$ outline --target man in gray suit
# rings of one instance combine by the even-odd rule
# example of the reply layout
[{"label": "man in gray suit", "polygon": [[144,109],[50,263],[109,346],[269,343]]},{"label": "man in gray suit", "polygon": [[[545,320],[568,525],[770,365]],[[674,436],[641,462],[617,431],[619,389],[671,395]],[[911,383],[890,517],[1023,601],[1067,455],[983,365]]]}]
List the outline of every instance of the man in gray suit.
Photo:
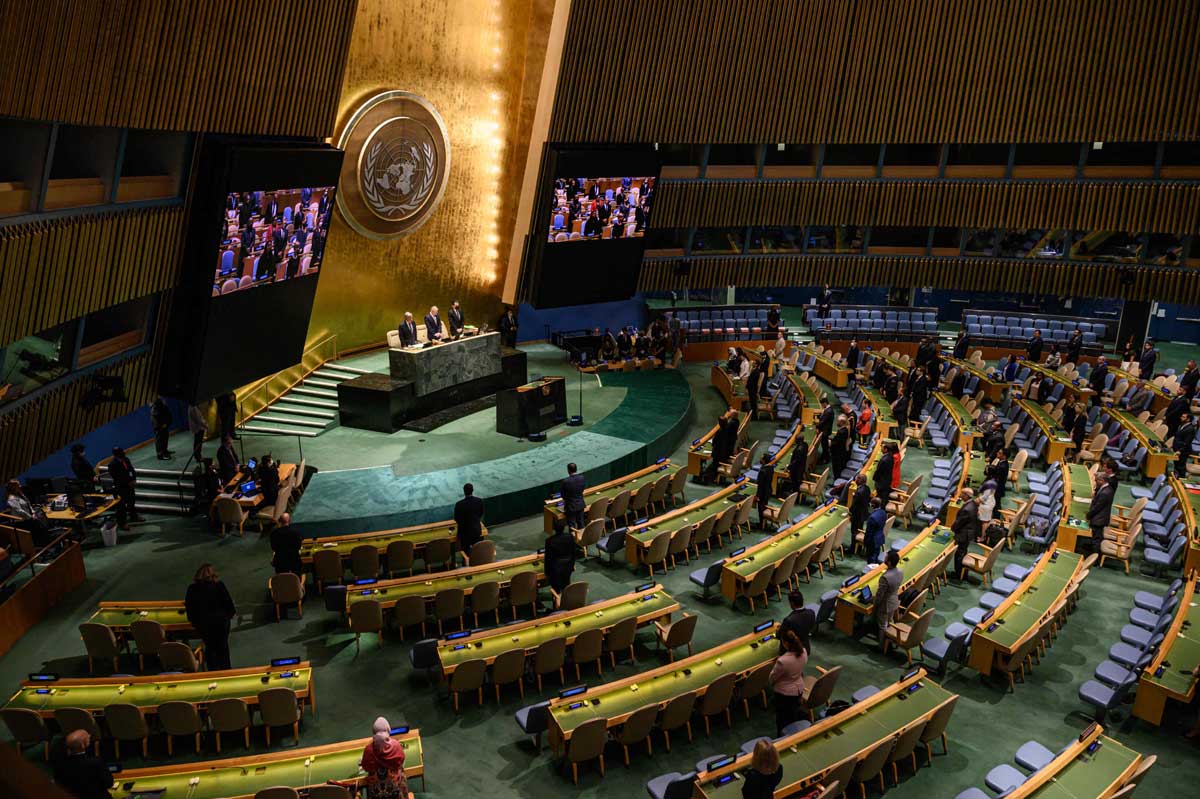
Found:
[{"label": "man in gray suit", "polygon": [[560,487],[561,496],[564,502],[565,517],[570,528],[581,529],[585,526],[585,511],[586,505],[583,497],[583,493],[586,485],[584,476],[577,473],[577,467],[575,463],[569,463],[567,467],[568,477],[563,480]]}]

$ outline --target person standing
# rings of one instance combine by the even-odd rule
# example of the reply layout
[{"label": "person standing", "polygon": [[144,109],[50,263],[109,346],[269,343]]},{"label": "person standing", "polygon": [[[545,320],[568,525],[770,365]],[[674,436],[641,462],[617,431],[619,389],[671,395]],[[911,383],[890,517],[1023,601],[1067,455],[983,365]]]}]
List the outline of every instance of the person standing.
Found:
[{"label": "person standing", "polygon": [[871,491],[867,484],[867,477],[861,472],[854,477],[849,502],[849,512],[851,524],[852,539],[862,532],[871,510]]},{"label": "person standing", "polygon": [[885,529],[888,515],[883,503],[879,497],[872,497],[869,503],[871,511],[866,521],[864,536],[864,557],[869,564],[879,562],[879,554],[886,543]]},{"label": "person standing", "polygon": [[209,429],[204,413],[197,404],[190,404],[188,412],[188,420],[189,430],[193,437],[193,459],[198,463],[203,461],[202,446]]},{"label": "person standing", "polygon": [[1103,400],[1103,393],[1109,373],[1106,356],[1100,355],[1095,366],[1089,376],[1089,384],[1094,393],[1092,397],[1092,404],[1097,406],[1101,404]]},{"label": "person standing", "polygon": [[[772,487],[774,480],[775,469],[769,454],[765,453],[761,456],[758,474],[756,482],[757,489],[756,498],[759,514],[759,527],[766,530],[765,510],[769,507],[769,502],[772,496]],[[787,522],[783,519],[777,519],[780,525]]]},{"label": "person standing", "polygon": [[849,344],[845,360],[846,367],[851,370],[851,377],[853,380],[856,376],[860,362],[860,351],[856,340],[852,339]]},{"label": "person standing", "polygon": [[1091,530],[1092,536],[1091,546],[1094,550],[1103,539],[1104,529],[1109,526],[1116,489],[1116,480],[1114,470],[1111,462],[1106,460],[1102,464],[1101,468],[1097,475],[1097,487],[1086,515],[1086,520]]},{"label": "person standing", "polygon": [[763,379],[763,368],[761,362],[756,362],[752,368],[750,373],[746,381],[746,385],[749,403],[749,410],[752,420],[757,418],[758,402],[760,389]]},{"label": "person standing", "polygon": [[1139,366],[1139,377],[1145,380],[1149,380],[1153,379],[1155,365],[1158,357],[1158,352],[1154,345],[1153,339],[1147,339],[1144,344],[1138,360]]},{"label": "person standing", "polygon": [[236,616],[236,609],[228,590],[212,565],[206,563],[199,568],[185,594],[185,608],[187,619],[203,640],[207,671],[227,670],[231,668],[229,644],[230,621]]},{"label": "person standing", "polygon": [[1197,428],[1191,413],[1185,411],[1180,417],[1180,422],[1173,441],[1173,447],[1177,458],[1174,465],[1176,476],[1181,479],[1186,479],[1187,475],[1186,466],[1189,458],[1192,454],[1193,443],[1196,436]]},{"label": "person standing", "polygon": [[712,447],[711,458],[705,469],[705,482],[711,483],[716,481],[719,467],[723,463],[732,457],[737,441],[738,414],[736,410],[731,408],[716,420],[716,430],[712,438]]},{"label": "person standing", "polygon": [[911,398],[909,409],[909,417],[919,421],[924,408],[928,400],[929,380],[921,369],[910,371],[911,379],[909,394]]},{"label": "person standing", "polygon": [[543,569],[550,587],[560,594],[571,581],[577,554],[577,543],[562,520],[555,520],[553,534],[547,538],[545,545]]},{"label": "person standing", "polygon": [[168,448],[168,437],[173,417],[164,397],[159,395],[154,402],[151,409],[151,419],[155,436],[156,453],[159,460],[169,460],[173,454]]},{"label": "person standing", "polygon": [[1011,466],[1006,449],[1001,446],[996,451],[994,460],[986,467],[985,474],[986,478],[994,480],[996,484],[995,491],[995,501],[997,507],[1002,507],[1005,496],[1010,475]]},{"label": "person standing", "polygon": [[877,591],[873,599],[873,609],[881,652],[886,642],[886,629],[897,613],[900,604],[899,592],[904,580],[904,575],[898,567],[900,558],[897,550],[889,550],[884,558],[885,570],[878,580]]},{"label": "person standing", "polygon": [[233,437],[225,436],[217,453],[218,471],[222,486],[228,485],[237,475],[240,469],[238,456],[233,446]]},{"label": "person standing", "polygon": [[[831,456],[830,452],[831,442],[834,434],[835,412],[830,403],[827,395],[822,393],[819,399],[821,410],[816,423],[818,433],[821,437],[822,454],[821,463],[830,463]],[[834,477],[838,474],[835,470]]]},{"label": "person standing", "polygon": [[969,337],[965,327],[960,329],[953,348],[952,357],[958,360],[962,360],[966,358],[969,347]]},{"label": "person standing", "polygon": [[418,342],[417,328],[411,312],[406,311],[403,320],[398,327],[397,332],[402,347],[410,347],[415,346]]},{"label": "person standing", "polygon": [[805,690],[804,671],[808,655],[798,638],[793,634],[784,635],[781,629],[780,642],[785,651],[777,658],[769,676],[769,683],[772,688],[776,714],[776,736],[782,736],[784,728],[797,719],[800,711],[800,701]]},{"label": "person standing", "polygon": [[373,737],[364,748],[360,766],[366,775],[365,780],[371,799],[408,799],[410,795],[404,771],[405,754],[404,749],[398,742],[391,738],[390,725],[384,717],[379,717],[373,725]]},{"label": "person standing", "polygon": [[95,479],[95,468],[85,456],[86,449],[84,443],[76,443],[71,448],[71,470],[73,475],[76,480],[93,483]]},{"label": "person standing", "polygon": [[504,347],[515,348],[517,341],[517,333],[519,325],[511,307],[506,307],[505,311],[499,320],[498,327]]},{"label": "person standing", "polygon": [[258,487],[262,495],[263,507],[273,507],[278,500],[281,484],[278,465],[274,461],[272,456],[268,454],[262,457],[257,470],[258,482]]},{"label": "person standing", "polygon": [[300,553],[303,542],[303,536],[291,526],[291,514],[286,512],[280,515],[277,526],[272,530],[270,537],[270,543],[273,554],[272,562],[276,574],[285,573],[291,573],[303,578],[303,566]]},{"label": "person standing", "polygon": [[1041,330],[1035,328],[1031,337],[1026,344],[1026,351],[1028,359],[1036,364],[1040,362],[1044,344],[1041,334]]},{"label": "person standing", "polygon": [[792,492],[798,493],[801,484],[807,476],[809,447],[801,434],[796,439],[787,468],[788,476]]},{"label": "person standing", "polygon": [[849,461],[851,443],[849,418],[843,414],[837,417],[837,428],[831,443],[831,466],[833,479],[837,480],[846,467]]},{"label": "person standing", "polygon": [[484,502],[478,497],[474,496],[474,488],[472,483],[466,483],[463,487],[463,498],[456,503],[454,510],[454,519],[457,530],[457,542],[459,550],[465,555],[469,554],[472,546],[482,538],[482,524],[484,513]]},{"label": "person standing", "polygon": [[885,442],[883,453],[876,466],[872,479],[876,496],[886,503],[890,498],[893,482],[893,475],[896,459],[890,446]]},{"label": "person standing", "polygon": [[760,739],[754,746],[750,768],[743,772],[744,781],[741,794],[742,799],[774,799],[775,790],[782,781],[783,773],[778,752],[772,742]]},{"label": "person standing", "polygon": [[216,406],[220,429],[220,434],[223,439],[227,437],[237,439],[236,428],[237,400],[235,392],[227,392],[216,397]]},{"label": "person standing", "polygon": [[577,473],[577,466],[574,462],[567,464],[568,477],[563,480],[560,486],[560,494],[564,504],[564,514],[569,527],[575,529],[582,529],[585,525],[585,516],[586,504],[583,496],[586,483],[583,475]]},{"label": "person standing", "polygon": [[872,403],[869,398],[864,397],[858,417],[857,422],[857,427],[858,441],[859,445],[865,447],[869,442],[874,422],[874,415]]},{"label": "person standing", "polygon": [[780,624],[778,634],[780,638],[780,651],[781,655],[786,650],[782,643],[785,638],[792,636],[799,641],[806,653],[811,653],[811,644],[810,640],[812,631],[816,626],[816,615],[812,610],[805,608],[803,594],[797,590],[790,590],[788,598],[791,611]]},{"label": "person standing", "polygon": [[118,525],[121,530],[128,530],[128,520],[140,521],[136,511],[136,494],[135,490],[137,474],[136,470],[123,449],[115,446],[112,451],[112,457],[108,465],[108,472],[113,484],[113,496],[119,500],[116,511]]},{"label": "person standing", "polygon": [[1198,383],[1200,385],[1200,368],[1197,367],[1197,363],[1194,359],[1188,361],[1184,372],[1180,379],[1180,387],[1182,394],[1190,399],[1196,392]]},{"label": "person standing", "polygon": [[1080,328],[1076,327],[1068,341],[1066,348],[1066,353],[1065,362],[1074,364],[1080,360],[1083,343],[1083,336]]},{"label": "person standing", "polygon": [[56,758],[52,768],[55,783],[64,791],[79,799],[111,799],[110,789],[114,786],[114,777],[103,760],[90,754],[91,738],[89,731],[80,729],[70,732],[65,736],[62,755]]},{"label": "person standing", "polygon": [[975,500],[973,489],[966,487],[959,493],[959,500],[963,503],[958,512],[952,527],[954,541],[956,545],[953,575],[956,580],[963,580],[963,563],[969,551],[970,543],[978,539],[981,529],[981,524],[978,513],[978,506]]},{"label": "person standing", "polygon": [[909,413],[909,403],[908,396],[904,390],[903,384],[898,383],[896,389],[896,396],[894,400],[891,404],[892,415],[895,421],[895,428],[901,436],[907,428]]},{"label": "person standing", "polygon": [[434,342],[443,340],[442,324],[438,307],[435,305],[430,308],[424,319],[428,342]]},{"label": "person standing", "polygon": [[458,300],[454,300],[448,315],[450,338],[455,339],[460,338],[465,326],[465,319]]}]

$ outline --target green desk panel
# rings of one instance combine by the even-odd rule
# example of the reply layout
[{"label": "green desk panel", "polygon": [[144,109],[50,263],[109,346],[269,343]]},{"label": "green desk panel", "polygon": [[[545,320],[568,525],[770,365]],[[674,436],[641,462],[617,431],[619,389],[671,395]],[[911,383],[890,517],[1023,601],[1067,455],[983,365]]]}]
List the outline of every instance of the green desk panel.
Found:
[{"label": "green desk panel", "polygon": [[1163,675],[1159,678],[1149,674],[1143,678],[1150,682],[1159,685],[1177,695],[1187,695],[1196,679],[1191,673],[1200,663],[1200,599],[1193,595],[1190,606],[1183,609],[1187,614],[1186,620],[1192,623],[1189,628],[1180,631],[1173,641],[1163,642],[1168,648],[1164,657],[1171,665],[1165,668]]},{"label": "green desk panel", "polygon": [[543,569],[542,560],[538,559],[518,564],[496,563],[496,568],[465,575],[455,575],[453,571],[432,575],[427,579],[410,582],[384,581],[368,586],[349,586],[347,593],[347,605],[366,599],[392,604],[401,598],[414,595],[432,597],[442,590],[456,588],[468,591],[477,585],[488,582],[509,583],[514,575],[523,572],[541,573]]},{"label": "green desk panel", "polygon": [[148,603],[145,608],[124,610],[110,609],[102,609],[95,612],[88,622],[101,624],[120,629],[128,629],[134,621],[145,620],[154,621],[166,626],[190,625],[187,619],[185,610],[181,607],[163,608]]},{"label": "green desk panel", "polygon": [[972,417],[960,400],[946,393],[938,392],[937,395],[950,412],[955,419],[955,425],[960,430],[962,434],[970,436],[976,433],[974,422]]},{"label": "green desk panel", "polygon": [[1138,753],[1107,737],[1102,736],[1098,739],[1101,745],[1092,755],[1084,753],[1065,766],[1054,778],[1053,782],[1048,783],[1030,795],[1039,799],[1096,799],[1119,779],[1138,757]]},{"label": "green desk panel", "polygon": [[849,515],[848,509],[837,504],[818,517],[801,520],[782,535],[749,556],[726,564],[724,570],[730,571],[745,579],[749,578],[767,564],[775,564],[791,553],[800,551],[848,519]]},{"label": "green desk panel", "polygon": [[[953,543],[953,535],[949,528],[937,527],[901,556],[899,567],[907,583],[944,553]],[[871,586],[873,600],[877,590],[878,581],[885,569],[877,567],[865,578],[854,584],[854,592],[843,595],[843,600],[866,612],[869,606],[863,602],[858,592],[863,586]]]},{"label": "green desk panel", "polygon": [[1054,562],[1049,563],[1022,595],[999,616],[993,617],[992,621],[1004,620],[996,629],[990,632],[981,629],[975,633],[1003,648],[1010,649],[1041,619],[1061,593],[1081,559],[1079,554],[1057,550],[1058,556]]},{"label": "green desk panel", "polygon": [[691,510],[686,513],[657,522],[653,522],[627,535],[631,539],[647,544],[664,531],[674,532],[697,523],[711,515],[723,512],[728,508],[735,505],[747,496],[753,496],[757,490],[756,485],[747,481],[736,490],[718,497],[719,492],[715,492]]},{"label": "green desk panel", "polygon": [[1058,421],[1053,418],[1039,403],[1024,398],[1019,403],[1051,439],[1061,442],[1072,441],[1071,437]]},{"label": "green desk panel", "polygon": [[456,538],[456,525],[451,524],[426,530],[372,534],[345,540],[315,545],[308,543],[301,546],[300,555],[302,559],[311,559],[318,550],[334,550],[344,557],[349,557],[353,549],[362,545],[374,546],[378,549],[385,549],[390,543],[398,541],[411,541],[417,547],[424,546],[436,540]]}]

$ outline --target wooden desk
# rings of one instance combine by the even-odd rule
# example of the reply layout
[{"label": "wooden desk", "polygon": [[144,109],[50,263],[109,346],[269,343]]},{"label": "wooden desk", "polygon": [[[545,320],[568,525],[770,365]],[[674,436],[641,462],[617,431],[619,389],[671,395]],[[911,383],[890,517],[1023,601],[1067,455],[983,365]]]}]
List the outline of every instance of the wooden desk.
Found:
[{"label": "wooden desk", "polygon": [[710,379],[711,383],[721,394],[728,406],[739,411],[749,410],[749,399],[747,389],[740,379],[730,374],[724,364],[716,363],[711,367]]},{"label": "wooden desk", "polygon": [[[1006,799],[1073,799],[1077,797],[1109,798],[1128,781],[1141,762],[1141,755],[1113,739],[1102,735],[1103,728],[1094,722],[1083,734],[1063,750],[1047,765],[1033,774],[1020,786],[1006,794]],[[1088,751],[1095,744],[1095,750]]]},{"label": "wooden desk", "polygon": [[1186,483],[1173,476],[1169,479],[1178,500],[1189,537],[1189,544],[1185,557],[1183,572],[1185,576],[1200,574],[1200,493],[1194,492],[1187,487],[1191,483]]},{"label": "wooden desk", "polygon": [[871,400],[875,415],[876,427],[880,435],[884,438],[894,438],[893,432],[897,429],[897,424],[890,405],[880,391],[865,383],[861,383],[858,388]]},{"label": "wooden desk", "polygon": [[81,512],[77,512],[69,507],[63,510],[51,510],[48,503],[44,509],[47,520],[61,524],[75,524],[85,527],[87,523],[113,511],[120,502],[120,499],[107,494],[90,493],[85,496],[94,500],[95,504],[92,510]]},{"label": "wooden desk", "polygon": [[1103,412],[1115,420],[1148,451],[1143,464],[1143,473],[1147,478],[1152,479],[1166,472],[1168,465],[1177,459],[1176,454],[1144,423],[1128,412],[1112,407],[1106,407]]},{"label": "wooden desk", "polygon": [[1089,471],[1083,464],[1064,464],[1063,473],[1063,507],[1056,537],[1057,546],[1065,551],[1076,552],[1078,538],[1091,538],[1091,529],[1086,520],[1088,510],[1093,494],[1094,489]]},{"label": "wooden desk", "polygon": [[815,355],[815,360],[812,370],[820,380],[837,388],[845,388],[849,383],[851,370],[843,366],[841,362],[836,362],[827,355],[816,354],[815,348],[807,347],[802,352],[802,358]]},{"label": "wooden desk", "polygon": [[[407,540],[413,542],[415,555],[419,558],[428,544],[438,540],[449,539],[453,553],[457,548],[457,524],[452,519],[420,525],[359,533],[321,537],[306,540],[299,549],[302,564],[311,564],[317,551],[332,550],[347,559],[355,548],[364,544],[374,546],[381,557],[385,556],[390,543]],[[486,537],[489,531],[482,525],[481,536]]]},{"label": "wooden desk", "polygon": [[956,431],[954,443],[959,447],[965,449],[973,449],[974,442],[978,434],[973,418],[959,399],[943,392],[934,392],[934,397],[945,407],[954,421]]},{"label": "wooden desk", "polygon": [[842,535],[849,522],[849,514],[845,506],[829,502],[802,520],[747,548],[735,559],[727,559],[721,571],[721,593],[731,603],[744,594],[746,586],[761,569],[769,565],[776,565],[789,555],[812,546],[819,546],[829,536]]},{"label": "wooden desk", "polygon": [[1008,385],[1002,380],[995,380],[987,370],[978,366],[973,362],[945,356],[943,360],[961,370],[965,370],[978,378],[978,387],[984,391],[984,396],[996,403],[1000,402]]},{"label": "wooden desk", "polygon": [[[742,501],[752,500],[757,487],[743,477],[737,481],[717,491],[679,508],[627,528],[625,540],[627,562],[635,567],[644,563],[646,553],[655,537],[664,532],[675,532],[686,527],[695,525],[710,515],[722,512]],[[741,494],[745,495],[741,500],[734,498]]]},{"label": "wooden desk", "polygon": [[1059,461],[1064,461],[1068,451],[1074,448],[1074,443],[1069,434],[1038,402],[1028,399],[1020,399],[1018,404],[1033,420],[1047,438],[1047,444],[1043,459],[1048,463]]},{"label": "wooden desk", "polygon": [[179,636],[198,637],[198,633],[194,629],[186,617],[185,604],[183,600],[165,601],[102,601],[88,621],[92,623],[103,624],[111,628],[116,637],[123,638],[130,635],[132,622],[144,620],[159,622],[168,634]]},{"label": "wooden desk", "polygon": [[1041,364],[1035,363],[1026,359],[1019,362],[1023,365],[1040,374],[1044,379],[1048,379],[1063,386],[1064,393],[1073,396],[1076,401],[1088,401],[1095,393],[1089,386],[1086,380],[1080,379],[1078,385],[1055,370],[1047,368]]},{"label": "wooden desk", "polygon": [[[693,441],[689,449],[688,460],[688,473],[692,476],[698,476],[703,473],[712,454],[712,441],[718,429],[715,424],[705,435]],[[739,411],[739,421],[737,443],[735,450],[742,446],[751,417],[750,413],[743,411]]]},{"label": "wooden desk", "polygon": [[[239,471],[232,479],[225,484],[225,492],[222,496],[228,498],[234,498],[243,509],[252,510],[262,504],[263,498],[261,489],[256,489],[256,493],[243,496],[234,496],[237,487],[248,479],[243,471]],[[280,490],[291,479],[297,468],[297,463],[279,463],[278,466]]]},{"label": "wooden desk", "polygon": [[433,603],[438,592],[448,589],[460,588],[469,599],[474,587],[491,582],[500,583],[502,591],[509,585],[514,575],[524,572],[532,572],[537,575],[538,586],[545,585],[545,578],[541,554],[533,554],[511,559],[435,573],[414,575],[410,577],[378,581],[364,585],[356,584],[346,587],[346,610],[348,618],[351,604],[366,600],[377,601],[385,610],[394,607],[401,598],[413,596],[421,597],[428,604]]},{"label": "wooden desk", "polygon": [[[43,618],[69,593],[84,583],[87,577],[79,542],[66,542],[66,536],[61,536],[56,541],[29,558],[2,582],[12,584],[22,579],[14,593],[0,604],[0,657],[8,652],[23,635]],[[49,548],[65,543],[65,548],[45,566],[30,576],[26,574],[32,567],[32,563],[43,556]]]},{"label": "wooden desk", "polygon": [[[1180,601],[1176,609],[1174,618],[1154,659],[1141,674],[1135,695],[1133,713],[1137,717],[1156,725],[1160,724],[1168,699],[1183,703],[1190,703],[1196,695],[1197,679],[1193,672],[1200,663],[1200,599],[1197,595],[1197,577],[1192,577],[1181,589]],[[1155,676],[1161,666],[1163,672]]]},{"label": "wooden desk", "polygon": [[[631,473],[585,489],[583,495],[585,502],[585,514],[596,499],[606,498],[611,499],[627,489],[634,495],[645,483],[654,483],[669,471],[672,463],[667,459],[663,459],[658,462]],[[565,503],[557,493],[553,498],[545,500],[543,509],[544,531],[548,534],[552,533],[556,522],[565,519]]]},{"label": "wooden desk", "polygon": [[802,397],[799,406],[801,414],[801,421],[805,426],[812,425],[821,413],[820,398],[822,394],[818,392],[806,382],[793,374],[789,374],[787,378],[792,384],[795,391]]}]

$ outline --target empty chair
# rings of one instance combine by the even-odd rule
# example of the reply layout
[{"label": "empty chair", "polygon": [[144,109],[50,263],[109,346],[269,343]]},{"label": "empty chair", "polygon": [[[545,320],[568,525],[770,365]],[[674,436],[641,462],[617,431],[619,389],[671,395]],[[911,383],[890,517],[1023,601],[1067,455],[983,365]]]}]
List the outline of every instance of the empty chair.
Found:
[{"label": "empty chair", "polygon": [[638,709],[626,719],[624,723],[614,735],[614,740],[622,746],[626,766],[630,766],[630,747],[641,743],[645,743],[648,755],[653,756],[653,748],[650,735],[658,715],[658,709],[655,704]]},{"label": "empty chair", "polygon": [[490,540],[485,539],[478,541],[472,545],[470,552],[465,556],[470,566],[474,566],[485,565],[494,562],[496,553],[496,546],[494,542]]},{"label": "empty chair", "polygon": [[532,606],[533,617],[537,618],[537,610],[538,574],[533,572],[522,572],[512,576],[509,586],[509,600],[514,621],[517,617],[517,607]]},{"label": "empty chair", "polygon": [[452,698],[454,713],[460,712],[460,694],[470,692],[477,692],[479,705],[483,705],[483,685],[487,670],[487,662],[482,659],[472,659],[460,663],[449,676],[449,691]]},{"label": "empty chair", "polygon": [[609,654],[611,664],[615,669],[617,653],[628,650],[631,662],[636,662],[634,647],[637,629],[637,618],[629,617],[612,626],[606,634],[604,644],[604,651]]},{"label": "empty chair", "polygon": [[[270,577],[268,583],[269,590],[274,604],[277,621],[281,621],[285,606],[296,604],[298,616],[302,618],[302,602],[304,594],[303,585],[300,577],[291,573],[280,573]],[[376,566],[378,565],[376,553]]]},{"label": "empty chair", "polygon": [[351,570],[354,576],[359,579],[373,579],[379,577],[380,561],[378,550],[374,545],[363,544],[353,548],[351,552]]},{"label": "empty chair", "polygon": [[698,615],[685,613],[677,620],[665,625],[660,622],[655,622],[658,645],[666,648],[669,662],[674,662],[674,650],[682,646],[687,646],[689,655],[692,655],[692,640],[698,620]]},{"label": "empty chair", "polygon": [[704,694],[700,699],[698,710],[704,721],[706,736],[710,731],[710,717],[719,714],[724,714],[728,726],[732,727],[732,718],[730,710],[737,675],[730,673],[722,676],[709,684]]},{"label": "empty chair", "polygon": [[45,723],[37,712],[28,709],[10,708],[0,709],[0,714],[16,743],[19,754],[23,746],[30,746],[42,743],[44,747],[44,759],[49,761],[49,747],[51,735]]},{"label": "empty chair", "polygon": [[581,679],[581,666],[590,663],[594,663],[597,671],[597,676],[602,676],[602,660],[604,640],[603,631],[597,627],[582,632],[577,635],[572,645],[572,658],[576,672],[577,681]]},{"label": "empty chair", "polygon": [[947,740],[945,732],[959,696],[953,696],[938,708],[930,718],[922,730],[919,741],[925,748],[927,765],[932,765],[932,754],[931,743],[940,738],[943,748],[943,754],[948,754]]},{"label": "empty chair", "polygon": [[906,654],[906,664],[912,664],[912,650],[919,647],[924,639],[936,609],[930,608],[911,623],[899,622],[890,623],[885,630],[885,647],[892,644],[904,649]]},{"label": "empty chair", "polygon": [[444,634],[443,622],[456,619],[460,622],[465,611],[465,592],[460,588],[447,588],[436,592],[434,600],[434,616],[437,623],[439,636]]},{"label": "empty chair", "polygon": [[244,748],[249,748],[250,711],[244,700],[237,698],[227,698],[213,701],[207,705],[207,717],[212,728],[217,752],[221,753],[221,737],[222,733],[242,731],[244,738]]},{"label": "empty chair", "polygon": [[[424,596],[411,595],[398,598],[391,612],[392,623],[398,631],[400,640],[404,641],[404,631],[406,627],[420,624],[422,638],[425,634],[425,623],[428,616]],[[485,583],[476,589],[484,588]]]},{"label": "empty chair", "polygon": [[1016,750],[1015,759],[1019,765],[1031,771],[1037,771],[1049,764],[1055,758],[1055,753],[1035,740],[1029,740]]},{"label": "empty chair", "polygon": [[[314,553],[313,558],[314,575],[318,585],[318,590],[322,592],[326,584],[337,584],[342,582],[344,575],[344,570],[341,556],[337,551],[330,549],[323,549]],[[389,545],[389,568],[391,568],[391,555],[392,549]],[[411,554],[411,542],[394,542],[408,544]],[[408,568],[411,572],[411,560]]]},{"label": "empty chair", "polygon": [[1000,764],[989,771],[985,777],[985,784],[994,791],[1000,794],[1006,794],[1019,787],[1026,781],[1027,777],[1015,768],[1007,764]]},{"label": "empty chair", "polygon": [[666,563],[672,535],[672,531],[663,531],[655,536],[652,540],[644,555],[644,561],[648,569],[649,576],[653,578],[656,567],[660,565],[666,570]]},{"label": "empty chair", "polygon": [[478,627],[480,614],[492,613],[495,618],[495,623],[499,624],[500,583],[496,581],[489,581],[475,586],[470,597],[470,608],[474,622],[474,626]]},{"label": "empty chair", "polygon": [[556,607],[560,610],[574,610],[582,607],[587,604],[588,582],[574,582],[567,585],[560,594],[552,590]]},{"label": "empty chair", "polygon": [[389,543],[385,553],[386,566],[389,577],[395,577],[398,572],[404,571],[411,576],[415,559],[415,547],[412,541],[403,539]]},{"label": "empty chair", "polygon": [[557,671],[561,682],[565,682],[564,671],[567,639],[561,638],[555,638],[544,642],[536,649],[534,656],[534,671],[537,683],[538,691],[542,692],[542,677],[546,674]]},{"label": "empty chair", "polygon": [[765,710],[767,706],[767,700],[766,691],[773,666],[773,661],[761,665],[749,672],[738,687],[737,694],[743,705],[744,712],[748,720],[750,716],[749,703],[751,699],[758,698]]},{"label": "empty chair", "polygon": [[166,640],[166,632],[161,624],[152,620],[141,619],[131,622],[130,631],[133,638],[138,656],[140,672],[145,670],[145,655],[157,657],[159,649]]},{"label": "empty chair", "polygon": [[427,571],[433,571],[435,567],[449,567],[453,558],[453,551],[450,539],[439,538],[428,543],[424,549],[423,558]]},{"label": "empty chair", "polygon": [[300,707],[295,693],[291,688],[278,687],[261,691],[258,695],[258,707],[260,716],[264,726],[265,739],[268,749],[271,741],[271,727],[291,725],[293,734],[297,741],[299,737]]},{"label": "empty chair", "polygon": [[383,612],[381,602],[367,599],[354,602],[350,605],[349,624],[351,630],[355,636],[356,653],[360,652],[360,638],[363,633],[377,633],[379,645],[383,645]]},{"label": "empty chair", "polygon": [[827,704],[834,690],[841,671],[841,666],[837,666],[816,676],[805,676],[804,680],[806,685],[805,691],[801,697],[800,708],[808,712],[810,721],[815,721],[815,710]]},{"label": "empty chair", "polygon": [[604,776],[604,749],[608,739],[607,726],[607,719],[594,717],[575,728],[568,742],[566,750],[566,760],[571,766],[573,783],[578,785],[578,763],[598,759],[601,776]]},{"label": "empty chair", "polygon": [[851,780],[859,784],[861,796],[865,799],[866,793],[865,782],[878,778],[881,792],[886,790],[882,772],[895,742],[893,738],[887,738],[871,747],[859,760],[853,772]]},{"label": "empty chair", "polygon": [[503,652],[494,659],[492,666],[492,682],[494,687],[497,703],[501,698],[501,687],[515,683],[518,687],[521,698],[524,698],[523,680],[526,661],[526,655],[523,649],[519,648]]},{"label": "empty chair", "polygon": [[89,673],[94,673],[95,659],[110,660],[113,673],[118,671],[118,658],[120,651],[120,646],[111,628],[106,625],[90,622],[79,624],[79,630],[87,652]]},{"label": "empty chair", "polygon": [[200,670],[196,652],[187,643],[169,641],[161,644],[158,650],[158,657],[163,670],[190,673]]},{"label": "empty chair", "polygon": [[149,729],[141,708],[129,703],[116,703],[104,707],[104,713],[105,721],[111,736],[114,740],[116,758],[120,759],[120,742],[125,741],[141,741],[142,758],[148,757],[148,745]]},{"label": "empty chair", "polygon": [[200,742],[202,727],[201,719],[195,705],[189,702],[179,701],[169,701],[159,705],[157,713],[159,721],[166,735],[168,754],[173,754],[173,740],[175,736],[181,736],[190,735],[194,737],[194,748],[198,755],[200,751]]},{"label": "empty chair", "polygon": [[671,752],[670,733],[685,726],[689,743],[693,740],[691,720],[697,697],[695,693],[686,693],[671,699],[660,713],[658,725],[663,734],[667,751]]},{"label": "empty chair", "polygon": [[911,726],[899,735],[887,759],[887,764],[892,765],[893,783],[898,785],[899,780],[898,771],[899,762],[911,758],[912,769],[915,774],[917,767],[915,750],[919,742],[925,723],[920,722]]}]

